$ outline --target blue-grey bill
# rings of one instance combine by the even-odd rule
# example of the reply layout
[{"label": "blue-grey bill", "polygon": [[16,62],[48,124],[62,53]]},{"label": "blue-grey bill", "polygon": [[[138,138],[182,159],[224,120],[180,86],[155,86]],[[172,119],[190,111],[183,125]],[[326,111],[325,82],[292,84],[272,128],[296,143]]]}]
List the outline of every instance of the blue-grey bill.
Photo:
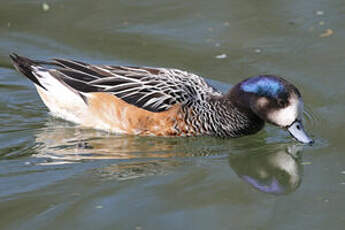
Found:
[{"label": "blue-grey bill", "polygon": [[288,127],[288,130],[291,135],[298,141],[304,144],[313,144],[314,142],[307,134],[304,129],[302,122],[298,120],[296,120],[293,124]]}]

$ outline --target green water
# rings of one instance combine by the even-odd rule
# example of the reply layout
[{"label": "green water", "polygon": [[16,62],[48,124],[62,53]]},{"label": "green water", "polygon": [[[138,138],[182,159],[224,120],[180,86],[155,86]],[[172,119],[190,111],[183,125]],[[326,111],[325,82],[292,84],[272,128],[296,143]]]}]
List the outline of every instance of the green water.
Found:
[{"label": "green water", "polygon": [[[2,0],[0,4],[0,229],[243,229],[345,229],[345,128],[344,124],[345,54],[345,4],[343,0],[315,1],[282,0],[270,1],[224,1],[187,1],[129,0],[125,1],[57,0],[46,1],[50,9],[43,10],[42,1],[30,0]],[[317,142],[312,146],[304,147],[299,145],[284,131],[268,125],[257,135],[236,139],[222,139],[206,137],[192,138],[167,138],[118,136],[92,130],[86,130],[68,122],[52,118],[38,96],[32,83],[13,70],[8,57],[11,51],[37,59],[47,59],[53,57],[65,57],[93,63],[174,67],[196,73],[216,81],[215,86],[225,89],[247,77],[263,73],[271,73],[283,76],[297,86],[302,93],[306,107],[306,128]],[[215,57],[226,53],[225,59]]]}]

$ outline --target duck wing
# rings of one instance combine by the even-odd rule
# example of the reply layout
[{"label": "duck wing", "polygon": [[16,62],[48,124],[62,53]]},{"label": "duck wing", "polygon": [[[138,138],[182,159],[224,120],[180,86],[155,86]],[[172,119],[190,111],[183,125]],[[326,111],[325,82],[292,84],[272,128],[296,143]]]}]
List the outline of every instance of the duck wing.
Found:
[{"label": "duck wing", "polygon": [[55,59],[53,63],[57,67],[48,71],[56,78],[62,81],[74,89],[82,93],[93,92],[103,92],[112,94],[128,103],[152,112],[161,112],[167,110],[176,104],[186,105],[196,103],[200,103],[210,96],[220,96],[221,93],[206,83],[204,79],[194,74],[176,69],[159,68],[137,67],[122,66],[102,65],[93,65],[77,61],[64,59]]}]

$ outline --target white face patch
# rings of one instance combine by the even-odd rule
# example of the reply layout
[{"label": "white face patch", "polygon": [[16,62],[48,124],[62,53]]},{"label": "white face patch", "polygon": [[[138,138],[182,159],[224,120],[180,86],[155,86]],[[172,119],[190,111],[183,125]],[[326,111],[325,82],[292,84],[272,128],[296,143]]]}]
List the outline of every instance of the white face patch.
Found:
[{"label": "white face patch", "polygon": [[300,183],[301,178],[299,174],[299,170],[298,166],[296,162],[290,155],[285,152],[276,152],[278,153],[271,155],[273,156],[269,158],[269,160],[272,164],[273,165],[281,170],[286,172],[290,176],[289,181],[290,186],[295,187]]},{"label": "white face patch", "polygon": [[268,114],[268,119],[274,123],[282,127],[286,127],[292,124],[297,118],[301,119],[303,112],[303,102],[302,100],[295,97],[291,97],[289,100],[289,105],[286,107],[279,110],[273,111],[272,113]]},{"label": "white face patch", "polygon": [[265,97],[260,97],[256,102],[256,107],[258,107],[260,109],[265,107],[269,104],[269,100]]}]

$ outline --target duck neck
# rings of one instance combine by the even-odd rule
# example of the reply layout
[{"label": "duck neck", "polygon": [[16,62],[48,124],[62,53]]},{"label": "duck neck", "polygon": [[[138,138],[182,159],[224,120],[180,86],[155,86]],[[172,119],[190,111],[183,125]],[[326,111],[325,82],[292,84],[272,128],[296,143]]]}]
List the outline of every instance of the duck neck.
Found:
[{"label": "duck neck", "polygon": [[209,106],[211,107],[207,112],[202,114],[202,116],[208,118],[207,124],[212,127],[208,129],[211,134],[218,136],[225,136],[238,137],[253,134],[257,132],[262,129],[264,125],[264,121],[257,116],[250,108],[237,103],[227,95],[219,97],[213,97],[209,99]]}]

